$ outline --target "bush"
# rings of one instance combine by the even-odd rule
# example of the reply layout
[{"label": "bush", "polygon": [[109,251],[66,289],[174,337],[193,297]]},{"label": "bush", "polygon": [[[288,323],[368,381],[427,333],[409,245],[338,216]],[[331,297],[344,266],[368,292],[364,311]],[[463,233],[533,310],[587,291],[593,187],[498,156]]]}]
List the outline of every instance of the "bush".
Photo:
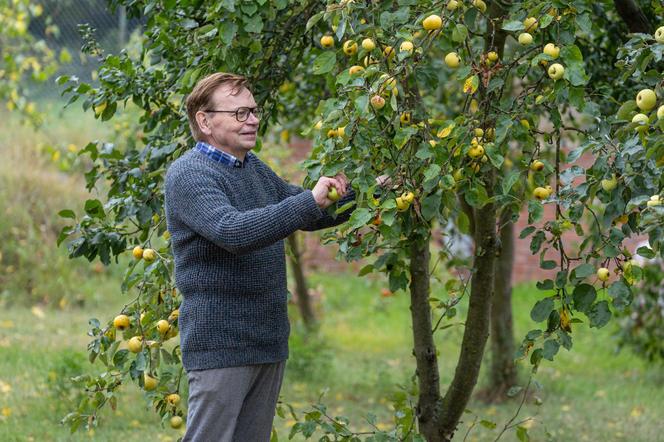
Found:
[{"label": "bush", "polygon": [[618,333],[619,341],[619,348],[628,347],[637,355],[651,362],[664,362],[664,283],[664,269],[660,263],[655,263],[643,267],[643,279],[631,304],[625,311],[620,314],[619,320],[620,328]]}]

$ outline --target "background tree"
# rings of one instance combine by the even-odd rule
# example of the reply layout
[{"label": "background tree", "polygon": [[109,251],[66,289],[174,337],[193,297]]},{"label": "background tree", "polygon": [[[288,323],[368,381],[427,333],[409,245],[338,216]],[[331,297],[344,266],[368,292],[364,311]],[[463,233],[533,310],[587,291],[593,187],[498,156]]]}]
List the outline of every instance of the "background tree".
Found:
[{"label": "background tree", "polygon": [[[94,423],[97,409],[116,400],[116,389],[130,376],[146,393],[164,419],[177,423],[184,410],[168,398],[180,389],[182,370],[177,346],[168,341],[177,334],[178,295],[172,284],[172,264],[161,209],[161,183],[166,165],[191,144],[181,102],[197,79],[218,69],[244,73],[254,80],[257,100],[269,109],[270,121],[289,118],[305,127],[315,140],[311,158],[305,162],[309,184],[321,176],[346,171],[358,196],[352,218],[331,235],[345,259],[376,258],[359,273],[386,272],[392,290],[410,290],[417,383],[417,405],[413,411],[404,403],[398,408],[393,432],[373,432],[388,437],[451,440],[476,383],[489,331],[498,244],[498,223],[504,213],[517,220],[522,205],[527,204],[529,227],[519,234],[531,237],[531,252],[540,256],[540,267],[558,272],[538,285],[544,296],[533,306],[532,319],[545,325],[528,333],[519,351],[537,369],[543,359],[553,359],[560,347],[572,348],[572,325],[585,315],[591,327],[605,326],[613,309],[623,309],[631,299],[630,282],[624,275],[624,264],[631,256],[622,243],[629,237],[647,230],[651,246],[641,253],[661,255],[661,188],[662,128],[652,111],[661,93],[661,44],[645,33],[632,39],[620,57],[646,92],[622,106],[616,117],[604,115],[588,89],[583,55],[576,43],[580,27],[592,16],[592,3],[576,0],[573,9],[563,2],[523,2],[505,9],[476,0],[470,5],[451,0],[448,4],[409,1],[358,3],[286,2],[148,1],[122,2],[131,14],[143,13],[147,22],[142,54],[136,60],[125,54],[105,56],[98,89],[61,77],[73,100],[79,98],[103,120],[111,119],[120,107],[138,106],[142,136],[122,147],[91,142],[84,150],[96,163],[87,175],[89,188],[102,179],[110,184],[107,201],[89,200],[83,216],[63,210],[75,223],[63,231],[61,240],[71,235],[70,254],[106,262],[132,249],[137,259],[129,266],[122,290],[137,295],[113,322],[91,321],[89,353],[109,368],[103,375],[82,377],[91,397],[65,419],[74,426]],[[474,261],[466,277],[449,279],[437,302],[431,302],[429,239],[434,226],[452,222],[474,235]],[[457,368],[445,392],[441,389],[434,336],[447,328],[461,298],[468,296],[469,304]],[[349,438],[356,437],[344,422],[327,423],[320,410],[293,427],[293,433],[309,433],[315,427]],[[297,85],[294,99],[285,105],[278,100],[278,87],[286,78]],[[574,253],[561,239],[562,231],[573,228],[585,239]],[[374,177],[381,172],[391,175],[394,186],[377,195]],[[570,132],[582,138],[582,144],[568,155],[560,145]],[[543,220],[542,203],[556,205],[555,218]],[[574,163],[583,152],[594,158],[589,168]],[[500,55],[497,44],[501,30],[506,32],[505,49]],[[121,350],[118,332],[136,344]],[[282,114],[279,106],[295,106],[300,113]],[[540,119],[551,121],[552,129],[537,130]],[[593,120],[587,129],[575,112]],[[471,208],[465,212],[458,203],[457,194]],[[442,249],[438,257],[450,261],[450,253]],[[586,215],[594,221],[588,227],[581,222]],[[619,270],[611,280],[608,267]],[[637,105],[644,113],[633,119]]]}]

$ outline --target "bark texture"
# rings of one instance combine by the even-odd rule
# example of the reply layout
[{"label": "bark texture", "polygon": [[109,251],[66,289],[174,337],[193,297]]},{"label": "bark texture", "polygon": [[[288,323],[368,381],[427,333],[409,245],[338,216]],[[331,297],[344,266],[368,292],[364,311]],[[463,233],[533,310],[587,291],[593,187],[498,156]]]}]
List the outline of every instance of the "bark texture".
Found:
[{"label": "bark texture", "polygon": [[614,0],[614,2],[617,12],[628,27],[631,33],[644,33],[649,34],[653,32],[649,20],[634,0]]},{"label": "bark texture", "polygon": [[287,239],[291,252],[289,259],[295,282],[295,294],[297,305],[304,322],[305,326],[309,331],[316,327],[316,319],[311,305],[306,278],[304,272],[298,240],[297,232],[287,237]]},{"label": "bark texture", "polygon": [[[491,300],[494,287],[494,266],[496,250],[496,211],[494,203],[490,203],[475,211],[474,237],[476,246],[474,264],[474,272],[471,278],[471,287],[468,311],[460,354],[454,377],[443,399],[442,406],[438,419],[438,436],[442,438],[436,440],[451,440],[476,384],[479,374],[485,347],[489,334],[489,328],[491,317]],[[492,170],[485,175],[485,186],[490,198],[495,184],[495,171]]]},{"label": "bark texture", "polygon": [[410,285],[411,301],[411,311],[414,345],[414,353],[416,360],[416,372],[418,380],[419,394],[417,409],[417,415],[420,431],[429,442],[444,440],[438,436],[436,419],[440,403],[440,384],[435,343],[433,338],[431,314],[429,299],[430,285],[429,266],[430,260],[429,239],[414,235],[411,239],[410,254],[410,267],[411,281]]},{"label": "bark texture", "polygon": [[487,393],[487,400],[492,401],[500,401],[511,387],[517,383],[517,373],[514,361],[515,345],[513,334],[512,293],[512,273],[514,258],[514,225],[510,220],[510,211],[504,211],[500,220],[500,248],[496,263],[495,277],[491,316],[491,352],[490,383]]}]

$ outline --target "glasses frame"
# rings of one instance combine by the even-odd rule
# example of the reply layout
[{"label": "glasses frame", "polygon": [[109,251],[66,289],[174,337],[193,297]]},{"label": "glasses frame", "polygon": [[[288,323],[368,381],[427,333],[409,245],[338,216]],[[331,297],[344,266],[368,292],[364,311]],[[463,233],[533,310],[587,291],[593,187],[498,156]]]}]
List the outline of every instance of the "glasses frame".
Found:
[{"label": "glasses frame", "polygon": [[[257,106],[252,108],[250,107],[240,107],[233,111],[223,110],[205,110],[202,112],[211,113],[229,113],[234,114],[236,121],[241,122],[245,122],[249,118],[249,114],[251,114],[255,117],[260,120],[262,112],[262,108]],[[243,110],[247,110],[248,112],[246,118],[242,119],[239,118],[238,112]]]}]

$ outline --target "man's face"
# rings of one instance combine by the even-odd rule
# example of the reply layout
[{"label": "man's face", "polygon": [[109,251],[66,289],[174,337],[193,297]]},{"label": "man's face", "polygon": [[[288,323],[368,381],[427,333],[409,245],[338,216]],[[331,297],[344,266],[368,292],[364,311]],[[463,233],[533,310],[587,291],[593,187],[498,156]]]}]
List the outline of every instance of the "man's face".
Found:
[{"label": "man's face", "polygon": [[[252,112],[244,122],[238,122],[234,114],[230,112],[216,113],[200,111],[197,115],[197,119],[200,128],[206,137],[205,141],[214,146],[227,150],[235,156],[243,158],[245,154],[255,146],[259,121]],[[213,110],[234,111],[242,107],[253,108],[257,106],[252,94],[247,88],[242,88],[236,95],[232,95],[233,89],[228,85],[221,85],[213,94],[210,106],[206,110]]]}]

